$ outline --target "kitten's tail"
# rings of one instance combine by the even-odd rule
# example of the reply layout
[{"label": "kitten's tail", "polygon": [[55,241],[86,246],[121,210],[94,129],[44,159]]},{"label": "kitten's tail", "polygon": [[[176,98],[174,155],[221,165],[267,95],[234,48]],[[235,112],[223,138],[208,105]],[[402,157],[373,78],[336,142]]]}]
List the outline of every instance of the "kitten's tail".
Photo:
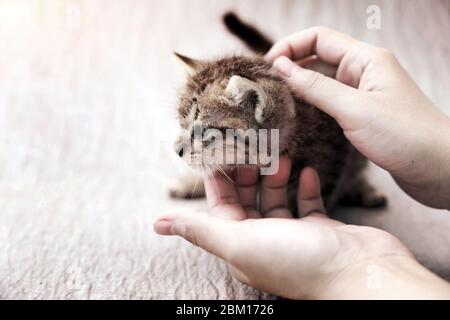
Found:
[{"label": "kitten's tail", "polygon": [[269,51],[273,44],[273,42],[254,27],[241,21],[233,12],[227,12],[223,17],[223,21],[225,25],[230,32],[236,36],[246,44],[248,48],[255,52],[260,54],[264,54]]}]

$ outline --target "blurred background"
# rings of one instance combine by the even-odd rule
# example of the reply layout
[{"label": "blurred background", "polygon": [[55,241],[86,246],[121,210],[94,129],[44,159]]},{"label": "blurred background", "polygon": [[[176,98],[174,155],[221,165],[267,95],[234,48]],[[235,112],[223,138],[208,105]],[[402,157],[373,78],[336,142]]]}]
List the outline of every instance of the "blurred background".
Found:
[{"label": "blurred background", "polygon": [[[0,0],[0,298],[105,299],[212,298],[272,298],[232,279],[223,263],[178,239],[157,237],[152,231],[152,222],[157,212],[175,206],[205,207],[204,201],[173,201],[168,198],[167,186],[170,180],[185,169],[172,155],[171,146],[177,130],[175,112],[178,89],[183,85],[184,73],[173,61],[171,55],[174,50],[199,58],[215,57],[230,53],[248,53],[240,42],[227,33],[221,22],[221,14],[231,9],[275,39],[292,32],[315,25],[331,27],[373,44],[390,48],[427,95],[446,113],[450,114],[449,74],[450,2],[445,0],[423,1],[304,1],[286,0],[282,1],[124,0]],[[419,260],[435,272],[450,280],[450,212],[428,209],[410,199],[397,188],[388,174],[372,165],[368,173],[375,185],[388,194],[390,203],[388,209],[375,211],[347,210],[335,214],[338,218],[351,223],[377,226],[394,233],[412,249]],[[380,29],[367,28],[368,6],[374,4],[380,8]]]}]

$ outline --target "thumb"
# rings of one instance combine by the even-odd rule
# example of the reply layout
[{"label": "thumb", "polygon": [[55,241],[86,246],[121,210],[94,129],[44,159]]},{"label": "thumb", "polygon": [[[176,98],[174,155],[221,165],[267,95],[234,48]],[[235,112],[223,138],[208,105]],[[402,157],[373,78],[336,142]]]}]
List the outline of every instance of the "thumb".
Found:
[{"label": "thumb", "polygon": [[362,103],[362,94],[356,89],[337,81],[318,72],[302,68],[285,56],[276,59],[273,66],[280,71],[284,79],[291,87],[294,93],[300,98],[317,107],[337,120],[339,123],[351,121],[355,114],[359,110],[358,106]]},{"label": "thumb", "polygon": [[227,261],[233,251],[238,250],[240,246],[236,242],[237,236],[236,236],[239,226],[238,222],[227,219],[223,219],[204,213],[194,212],[189,209],[180,208],[170,210],[160,215],[154,222],[154,229],[156,233],[163,235],[177,235],[182,237],[193,244]]}]

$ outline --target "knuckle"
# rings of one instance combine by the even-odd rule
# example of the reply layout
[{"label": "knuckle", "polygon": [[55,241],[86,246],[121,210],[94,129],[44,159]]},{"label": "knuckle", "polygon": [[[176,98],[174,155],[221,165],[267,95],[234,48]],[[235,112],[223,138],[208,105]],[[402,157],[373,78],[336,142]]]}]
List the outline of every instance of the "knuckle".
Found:
[{"label": "knuckle", "polygon": [[325,79],[325,77],[323,74],[316,72],[311,72],[307,78],[306,76],[305,85],[305,89],[310,89],[310,90],[314,89],[318,87],[322,84]]},{"label": "knuckle", "polygon": [[395,60],[395,57],[393,53],[389,50],[385,48],[377,48],[376,53],[376,57],[377,57],[384,60],[391,61]]},{"label": "knuckle", "polygon": [[191,226],[187,225],[186,227],[185,225],[184,235],[185,239],[192,243],[193,245],[198,246],[199,246],[199,242],[195,231]]},{"label": "knuckle", "polygon": [[326,27],[322,26],[315,26],[310,29],[313,30],[318,34],[322,34],[329,33],[330,31],[330,29]]}]

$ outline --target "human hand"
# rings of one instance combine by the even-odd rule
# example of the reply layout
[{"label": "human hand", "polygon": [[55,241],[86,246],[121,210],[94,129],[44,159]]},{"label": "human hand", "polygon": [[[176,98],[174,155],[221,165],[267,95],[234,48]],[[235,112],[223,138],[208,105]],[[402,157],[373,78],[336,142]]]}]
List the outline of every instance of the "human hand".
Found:
[{"label": "human hand", "polygon": [[286,190],[290,172],[290,161],[284,156],[280,160],[280,169],[276,175],[262,177],[259,194],[260,202],[257,206],[258,171],[251,167],[241,167],[234,175],[234,183],[220,173],[204,181],[211,214],[189,212],[185,209],[176,209],[163,214],[155,221],[154,228],[157,233],[164,235],[178,235],[224,260],[229,264],[231,274],[242,282],[267,292],[292,299],[309,298],[332,299],[357,298],[411,298],[450,297],[450,290],[447,284],[419,265],[408,250],[398,239],[384,231],[373,228],[350,225],[331,219],[326,215],[320,193],[320,185],[317,174],[312,168],[305,168],[300,175],[300,185],[298,195],[298,203],[301,219],[294,219],[287,208]]},{"label": "human hand", "polygon": [[[370,160],[390,172],[401,188],[418,201],[434,207],[450,209],[450,119],[440,112],[422,92],[390,52],[353,39],[341,33],[321,27],[315,27],[287,36],[276,43],[266,56],[269,61],[273,61],[295,93],[302,99],[316,106],[336,119],[351,143]],[[304,69],[292,62],[307,59],[314,55],[322,61],[337,67],[336,81],[317,72]]]}]

